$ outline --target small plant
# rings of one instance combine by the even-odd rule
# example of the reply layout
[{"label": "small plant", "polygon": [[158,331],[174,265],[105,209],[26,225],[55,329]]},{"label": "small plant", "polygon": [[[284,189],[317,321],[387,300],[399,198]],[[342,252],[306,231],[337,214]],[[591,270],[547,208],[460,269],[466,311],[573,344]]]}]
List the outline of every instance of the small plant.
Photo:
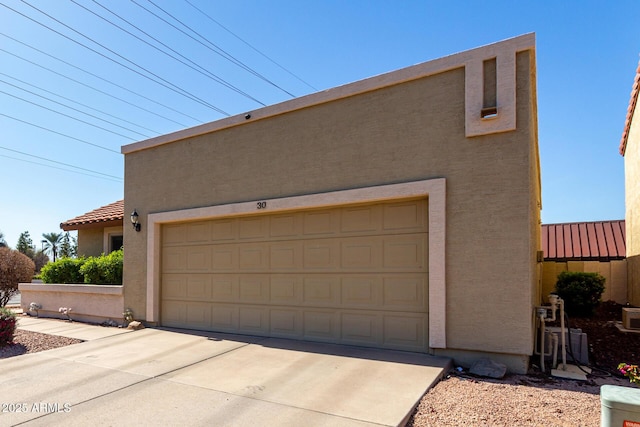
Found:
[{"label": "small plant", "polygon": [[70,314],[70,313],[72,310],[72,308],[62,307],[59,308],[59,313],[61,313],[67,316],[67,320],[71,322],[72,320]]},{"label": "small plant", "polygon": [[1,348],[13,342],[14,335],[15,333],[17,320],[15,314],[11,311],[4,307],[0,307],[0,348]]},{"label": "small plant", "polygon": [[636,384],[640,385],[640,370],[638,365],[631,365],[624,363],[620,363],[618,367],[619,372],[626,377],[629,378],[630,382]]},{"label": "small plant", "polygon": [[567,313],[573,316],[582,317],[591,317],[600,302],[601,296],[605,288],[605,278],[598,273],[576,272],[570,272],[566,271],[559,274],[556,286],[556,292],[565,302],[565,308]]},{"label": "small plant", "polygon": [[29,311],[35,311],[35,314],[37,318],[38,316],[38,312],[41,308],[42,310],[42,305],[32,302],[29,307]]},{"label": "small plant", "polygon": [[128,308],[123,312],[123,316],[125,321],[127,325],[134,320],[133,313],[133,311],[129,308]]}]

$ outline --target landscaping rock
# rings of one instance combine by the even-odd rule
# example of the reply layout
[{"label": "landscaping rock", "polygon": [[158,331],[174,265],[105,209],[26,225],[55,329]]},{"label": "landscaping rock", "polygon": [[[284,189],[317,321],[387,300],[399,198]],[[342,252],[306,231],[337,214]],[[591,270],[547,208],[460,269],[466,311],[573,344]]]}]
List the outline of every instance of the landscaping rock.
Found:
[{"label": "landscaping rock", "polygon": [[137,330],[144,329],[144,325],[141,322],[137,321],[133,321],[128,324],[127,329]]},{"label": "landscaping rock", "polygon": [[506,365],[499,363],[487,358],[483,358],[475,362],[471,367],[469,372],[472,374],[485,377],[496,378],[503,378],[507,371]]}]

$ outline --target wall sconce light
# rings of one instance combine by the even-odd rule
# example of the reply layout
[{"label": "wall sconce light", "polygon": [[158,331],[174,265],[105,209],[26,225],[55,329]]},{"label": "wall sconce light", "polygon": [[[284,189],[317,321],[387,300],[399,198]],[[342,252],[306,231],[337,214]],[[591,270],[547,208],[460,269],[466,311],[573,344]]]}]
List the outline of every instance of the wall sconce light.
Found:
[{"label": "wall sconce light", "polygon": [[134,209],[134,210],[131,214],[130,218],[134,229],[137,232],[139,232],[141,228],[141,226],[139,222],[138,221],[139,216],[137,212],[138,211]]}]

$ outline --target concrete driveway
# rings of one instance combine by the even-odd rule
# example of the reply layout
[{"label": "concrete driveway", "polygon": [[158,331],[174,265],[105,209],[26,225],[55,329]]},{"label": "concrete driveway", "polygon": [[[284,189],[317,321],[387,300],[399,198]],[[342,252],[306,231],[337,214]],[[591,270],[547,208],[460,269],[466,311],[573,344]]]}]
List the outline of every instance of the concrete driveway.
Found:
[{"label": "concrete driveway", "polygon": [[22,318],[20,328],[68,336],[83,337],[89,341],[67,347],[0,360],[0,384],[2,388],[0,425],[53,426],[118,426],[122,425],[159,426],[389,426],[403,425],[422,396],[443,374],[450,365],[450,360],[418,354],[277,339],[161,329],[146,329],[135,332],[52,320]]}]

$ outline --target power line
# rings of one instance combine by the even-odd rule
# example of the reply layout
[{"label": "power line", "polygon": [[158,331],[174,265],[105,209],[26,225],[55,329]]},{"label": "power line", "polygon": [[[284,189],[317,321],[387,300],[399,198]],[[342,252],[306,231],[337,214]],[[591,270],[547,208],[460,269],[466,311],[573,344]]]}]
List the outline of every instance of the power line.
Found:
[{"label": "power line", "polygon": [[160,134],[160,132],[150,129],[120,117],[118,117],[109,113],[95,108],[88,105],[64,96],[53,92],[41,87],[34,85],[10,75],[0,72],[0,74],[13,79],[17,81],[26,85],[58,97],[74,103],[81,106],[92,110],[108,116],[113,118],[149,131],[156,134]]},{"label": "power line", "polygon": [[4,7],[14,12],[75,43],[145,78],[170,90],[229,117],[229,114],[181,88],[155,74],[125,57],[112,50],[65,24],[43,11],[23,0],[21,0],[23,3],[62,25],[77,34],[87,39],[115,55],[155,77],[155,79],[116,60],[76,40],[52,28],[29,16],[10,7],[0,3]]},{"label": "power line", "polygon": [[130,0],[135,4],[182,33],[217,54],[273,86],[284,92],[293,98],[296,95],[294,95],[265,77],[242,62],[194,30],[150,0],[146,0],[150,3],[180,24],[207,42],[210,46],[197,39],[141,5],[135,0]]},{"label": "power line", "polygon": [[[8,51],[4,49],[0,48],[0,51],[4,52],[14,57],[38,67],[78,84],[93,90],[104,95],[120,101],[126,104],[174,123],[181,126],[186,127],[186,125],[142,107],[139,106],[128,101],[84,83],[30,60]],[[111,84],[141,97],[193,119],[201,123],[202,121],[173,109],[135,92],[134,92],[90,72],[75,66],[67,62],[55,57],[29,45],[4,34],[0,32],[0,34],[50,57]]]},{"label": "power line", "polygon": [[183,0],[188,4],[206,17],[213,22],[232,35],[243,43],[262,56],[271,62],[290,75],[306,85],[313,90],[318,91],[318,89],[277,62],[259,50],[226,27],[225,26],[188,0]]},{"label": "power line", "polygon": [[90,145],[98,148],[118,154],[122,154],[120,152],[107,147],[102,146],[94,143],[71,136],[33,123],[8,115],[4,113],[0,112],[0,116],[4,116],[5,117],[28,125],[56,134],[67,138],[75,140],[84,144]]},{"label": "power line", "polygon": [[[36,93],[34,92],[20,87],[4,80],[0,79],[0,82],[39,97],[46,100],[51,102],[62,106],[72,110],[86,115],[93,118],[97,119],[139,135],[143,137],[150,138],[151,136],[136,131],[122,126],[110,121],[106,120],[94,115],[73,107]],[[107,129],[91,124],[92,125],[104,130],[108,130]],[[124,136],[118,133],[112,132],[117,135]],[[5,92],[0,91],[1,92],[7,94]],[[82,121],[84,123],[90,123]],[[0,72],[0,74],[5,74]],[[39,106],[41,105],[35,104]]]},{"label": "power line", "polygon": [[93,175],[81,172],[54,166],[41,163],[13,157],[0,154],[0,157],[7,158],[13,160],[42,166],[65,171],[82,175],[89,176],[94,178],[103,179],[110,181],[117,182],[121,181],[105,177]]},{"label": "power line", "polygon": [[80,167],[65,163],[53,160],[47,158],[34,155],[6,147],[0,146],[0,150],[1,149],[26,156],[53,163],[92,173],[115,179],[122,181],[123,179],[120,177],[99,172],[93,170]]},{"label": "power line", "polygon": [[33,105],[74,120],[105,131],[113,134],[119,136],[123,137],[130,140],[135,141],[135,138],[130,137],[100,126],[86,121],[72,116],[53,109],[42,105],[37,103],[7,92],[0,90],[0,94],[1,93],[14,98]]},{"label": "power line", "polygon": [[[111,10],[94,0],[91,0],[105,10],[128,24],[171,51],[192,64],[191,65],[178,58],[143,39],[108,19],[96,12],[91,10],[85,6],[80,4],[74,0],[70,1],[113,26],[171,58],[212,80],[234,91],[239,94],[248,98],[264,106],[262,102],[211,72],[149,34]],[[197,67],[196,69],[193,65]]]}]

